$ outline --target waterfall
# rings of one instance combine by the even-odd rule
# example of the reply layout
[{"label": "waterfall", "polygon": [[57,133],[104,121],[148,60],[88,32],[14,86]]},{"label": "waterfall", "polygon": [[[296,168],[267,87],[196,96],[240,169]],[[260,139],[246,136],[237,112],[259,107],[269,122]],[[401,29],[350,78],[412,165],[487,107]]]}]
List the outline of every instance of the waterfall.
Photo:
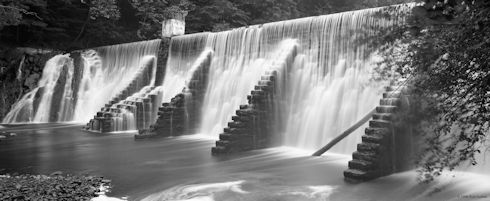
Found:
[{"label": "waterfall", "polygon": [[57,55],[47,61],[43,70],[43,77],[39,80],[37,88],[23,96],[12,108],[12,109],[3,120],[3,123],[30,122],[36,123],[49,122],[51,117],[52,117],[51,112],[53,96],[62,71],[65,69],[73,69],[73,62],[67,53],[66,55]]},{"label": "waterfall", "polygon": [[[87,51],[82,54],[82,58],[84,62],[83,76],[78,93],[78,99],[74,116],[74,121],[86,122],[109,101],[118,93],[122,90],[132,81],[131,76],[137,72],[141,66],[148,62],[150,58],[156,58],[158,53],[159,47],[161,40],[147,41],[102,47]],[[157,60],[153,60],[153,73],[151,85],[155,82],[156,64]]]},{"label": "waterfall", "polygon": [[169,49],[169,57],[167,63],[167,67],[164,81],[163,86],[164,94],[163,101],[168,102],[177,94],[181,92],[186,85],[186,81],[188,81],[190,76],[192,76],[192,72],[193,67],[199,65],[199,60],[203,59],[208,55],[200,53],[206,51],[211,51],[209,50],[205,50],[205,44],[208,33],[198,33],[200,34],[185,35],[177,37],[172,37]]},{"label": "waterfall", "polygon": [[[171,48],[167,71],[184,72],[189,69],[190,65],[203,50],[210,50],[214,52],[209,73],[209,82],[202,111],[201,133],[217,138],[240,104],[246,103],[246,98],[263,73],[271,67],[273,62],[290,62],[289,75],[285,85],[281,87],[286,95],[281,121],[286,125],[282,132],[282,144],[312,150],[319,148],[353,124],[379,103],[382,84],[371,81],[372,68],[370,62],[376,49],[372,42],[395,24],[403,23],[405,14],[410,11],[410,6],[401,5],[389,7],[377,8],[263,24],[215,33],[204,33],[175,37],[171,40]],[[351,153],[360,136],[360,132],[338,145],[334,151],[340,153]],[[280,55],[295,45],[297,46],[297,55],[293,60],[277,61]],[[166,79],[165,84],[172,81]]]},{"label": "waterfall", "polygon": [[75,52],[71,54],[58,55],[50,59],[46,64],[41,78],[36,89],[28,93],[19,101],[14,105],[2,122],[6,124],[26,123],[67,122],[71,121],[82,122],[86,122],[117,94],[133,81],[132,76],[143,67],[150,62],[152,72],[151,80],[149,85],[153,85],[155,81],[157,57],[161,40],[153,40],[95,48],[93,49]]}]

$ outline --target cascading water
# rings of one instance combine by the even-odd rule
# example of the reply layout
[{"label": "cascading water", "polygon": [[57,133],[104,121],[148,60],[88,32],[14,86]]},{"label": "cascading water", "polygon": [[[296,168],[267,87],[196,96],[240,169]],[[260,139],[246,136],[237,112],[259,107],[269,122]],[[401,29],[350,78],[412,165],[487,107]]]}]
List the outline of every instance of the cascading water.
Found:
[{"label": "cascading water", "polygon": [[115,132],[126,131],[134,131],[140,129],[144,129],[149,128],[150,124],[154,123],[156,120],[158,108],[162,101],[163,93],[162,87],[153,87],[147,86],[140,91],[127,98],[126,100],[123,100],[116,104],[112,105],[109,109],[113,118],[114,123],[111,131]]},{"label": "cascading water", "polygon": [[73,62],[67,53],[66,55],[58,55],[47,61],[43,70],[43,77],[39,80],[37,88],[23,96],[20,101],[17,102],[3,120],[3,123],[30,122],[49,122],[51,117],[52,102],[56,87],[62,71],[67,68],[72,72],[73,70]]},{"label": "cascading water", "polygon": [[161,39],[155,40],[101,47],[90,50],[82,51],[81,56],[82,64],[74,63],[74,59],[68,54],[55,56],[47,62],[37,88],[27,94],[19,101],[14,105],[2,122],[6,124],[25,123],[66,122],[70,121],[86,122],[106,103],[114,96],[126,87],[132,80],[130,75],[134,74],[143,67],[148,67],[144,63],[154,62],[150,65],[152,72],[151,80],[149,85],[153,85],[155,82],[157,56]]},{"label": "cascading water", "polygon": [[124,44],[97,48],[82,55],[84,62],[84,75],[81,81],[80,88],[78,92],[78,102],[75,111],[74,120],[84,122],[89,120],[106,103],[113,97],[127,86],[132,80],[130,75],[134,75],[145,63],[150,62],[149,58],[153,58],[153,74],[150,86],[154,84],[158,51],[161,40],[152,40],[141,42]]},{"label": "cascading water", "polygon": [[209,49],[205,50],[205,44],[207,36],[207,32],[198,34],[186,35],[172,38],[170,46],[169,57],[167,62],[167,66],[164,83],[163,84],[164,95],[163,100],[164,102],[168,102],[177,94],[181,92],[186,85],[186,81],[188,81],[190,76],[192,76],[192,70],[194,66],[199,66],[199,60],[203,59],[208,55],[203,51],[210,51]]},{"label": "cascading water", "polygon": [[[297,56],[289,66],[293,65],[286,86],[282,86],[285,90],[287,102],[283,121],[287,126],[283,138],[283,144],[306,149],[317,149],[353,124],[378,104],[382,84],[370,82],[371,67],[369,63],[376,48],[371,46],[370,40],[378,38],[381,32],[390,29],[393,25],[404,21],[404,14],[410,10],[410,6],[403,5],[387,8],[377,8],[265,24],[216,33],[204,33],[173,38],[167,72],[187,70],[199,51],[206,49],[214,51],[209,74],[209,82],[202,111],[201,133],[217,137],[240,104],[246,103],[246,98],[260,77],[281,52],[287,51],[286,45],[291,45],[292,41],[296,41],[298,48]],[[336,151],[342,153],[352,153],[359,134],[338,145]],[[285,45],[285,40],[291,42]],[[172,81],[166,79],[165,83]]]}]

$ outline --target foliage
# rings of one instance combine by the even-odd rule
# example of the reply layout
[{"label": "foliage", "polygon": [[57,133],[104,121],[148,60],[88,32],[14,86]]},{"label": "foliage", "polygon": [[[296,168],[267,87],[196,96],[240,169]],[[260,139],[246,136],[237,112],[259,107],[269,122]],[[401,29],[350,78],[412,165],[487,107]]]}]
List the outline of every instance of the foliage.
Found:
[{"label": "foliage", "polygon": [[260,24],[264,23],[284,20],[298,18],[300,15],[298,9],[297,0],[255,0],[249,1],[245,4],[247,9],[250,13],[249,18],[252,19],[248,24]]},{"label": "foliage", "polygon": [[[376,6],[387,5],[389,0],[364,0],[360,2],[353,0],[254,0],[247,1],[235,0],[48,0],[0,0],[0,41],[3,45],[41,47],[69,50],[119,43],[158,38],[161,30],[161,22],[178,14],[187,14],[186,25],[186,32],[191,33],[207,31],[220,31],[238,27],[296,18],[304,16],[317,15]],[[410,0],[398,0],[392,3],[405,2]]]},{"label": "foliage", "polygon": [[413,89],[412,108],[405,120],[417,124],[417,132],[421,135],[424,145],[417,161],[422,181],[430,181],[447,169],[452,170],[466,164],[477,165],[478,155],[488,149],[490,113],[490,62],[487,54],[490,50],[490,3],[482,1],[453,0],[449,1],[426,0],[424,5],[413,8],[414,16],[411,20],[409,26],[401,27],[405,31],[391,48],[384,50],[387,66],[394,66],[393,70],[402,76],[409,77]]},{"label": "foliage", "polygon": [[120,16],[119,8],[116,4],[116,0],[92,0],[87,2],[87,3],[90,7],[89,9],[89,13],[90,19],[94,20],[101,17],[108,19],[115,18],[113,19],[118,19]]},{"label": "foliage", "polygon": [[21,13],[20,17],[16,18],[18,21],[10,21],[0,18],[0,24],[6,25],[1,32],[1,41],[7,45],[18,45],[20,46],[27,45],[35,47],[46,47],[60,49],[65,49],[80,48],[79,39],[87,35],[85,31],[90,27],[90,21],[100,20],[102,21],[111,19],[112,21],[119,19],[119,13],[114,0],[109,1],[97,0],[88,1],[74,0],[22,0],[18,1],[2,0],[1,6],[9,8],[8,12],[0,12],[0,15],[9,15],[9,12],[16,11]]},{"label": "foliage", "polygon": [[203,0],[199,1],[194,1],[196,9],[190,11],[186,19],[187,23],[186,32],[190,33],[206,31],[221,31],[236,27],[245,26],[248,24],[249,18],[246,12],[238,7],[236,4],[228,0]]},{"label": "foliage", "polygon": [[32,10],[41,9],[45,9],[47,3],[46,0],[0,0],[0,30],[5,26],[24,24],[35,26],[46,26],[46,24],[42,22],[42,18],[35,12],[29,11]]}]

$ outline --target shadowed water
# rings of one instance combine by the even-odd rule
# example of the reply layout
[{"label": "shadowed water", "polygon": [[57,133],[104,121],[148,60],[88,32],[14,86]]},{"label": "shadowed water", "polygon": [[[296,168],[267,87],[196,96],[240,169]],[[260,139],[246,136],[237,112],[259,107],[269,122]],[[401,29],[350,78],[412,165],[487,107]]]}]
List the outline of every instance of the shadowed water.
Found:
[{"label": "shadowed water", "polygon": [[[143,141],[134,141],[132,134],[105,135],[96,135],[80,131],[80,125],[42,124],[44,125],[32,125],[9,128],[10,132],[17,132],[17,137],[0,143],[0,169],[4,172],[15,172],[39,174],[49,174],[55,171],[61,171],[72,174],[78,174],[82,173],[102,175],[113,180],[114,187],[111,196],[130,196],[130,198],[141,198],[149,194],[153,193],[182,184],[203,183],[216,183],[242,180],[262,183],[267,182],[280,184],[309,185],[320,185],[326,181],[339,184],[343,183],[341,173],[347,161],[345,156],[335,156],[327,158],[311,158],[277,149],[272,149],[252,152],[237,156],[233,159],[211,157],[210,150],[214,142],[209,140],[192,137],[186,137],[162,139]],[[336,176],[318,175],[316,173],[328,168]]]},{"label": "shadowed water", "polygon": [[255,151],[228,157],[212,157],[209,151],[213,141],[196,136],[135,141],[132,134],[104,135],[87,133],[80,131],[80,125],[66,124],[40,124],[4,128],[0,127],[1,131],[15,132],[17,136],[0,142],[0,169],[2,174],[16,172],[38,174],[49,174],[56,171],[72,174],[90,174],[101,175],[112,180],[113,186],[110,196],[119,197],[128,196],[130,200],[247,200],[388,200],[459,200],[466,195],[465,200],[478,200],[469,196],[476,195],[490,196],[490,180],[488,175],[459,172],[443,176],[433,184],[425,185],[416,184],[414,172],[399,174],[358,185],[344,183],[342,172],[346,168],[349,157],[342,155],[329,155],[322,157],[309,157],[307,152],[286,148],[275,148]]}]

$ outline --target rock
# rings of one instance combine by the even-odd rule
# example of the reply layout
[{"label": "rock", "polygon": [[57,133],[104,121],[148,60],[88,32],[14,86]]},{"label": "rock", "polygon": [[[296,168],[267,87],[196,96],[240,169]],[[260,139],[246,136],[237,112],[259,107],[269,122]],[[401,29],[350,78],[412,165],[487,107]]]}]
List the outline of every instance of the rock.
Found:
[{"label": "rock", "polygon": [[111,183],[111,180],[107,179],[104,179],[100,182],[104,183],[108,184],[106,183]]},{"label": "rock", "polygon": [[29,78],[28,76],[24,83],[25,86],[29,87],[30,90],[34,89],[37,85],[38,80],[40,79],[40,75],[38,74],[31,74],[30,76],[29,74]]},{"label": "rock", "polygon": [[17,136],[17,134],[15,133],[10,133],[10,136],[13,137]]},{"label": "rock", "polygon": [[51,172],[50,176],[58,176],[62,175],[62,172],[60,171],[56,171],[52,173]]},{"label": "rock", "polygon": [[6,139],[7,137],[3,135],[0,135],[0,141]]}]

